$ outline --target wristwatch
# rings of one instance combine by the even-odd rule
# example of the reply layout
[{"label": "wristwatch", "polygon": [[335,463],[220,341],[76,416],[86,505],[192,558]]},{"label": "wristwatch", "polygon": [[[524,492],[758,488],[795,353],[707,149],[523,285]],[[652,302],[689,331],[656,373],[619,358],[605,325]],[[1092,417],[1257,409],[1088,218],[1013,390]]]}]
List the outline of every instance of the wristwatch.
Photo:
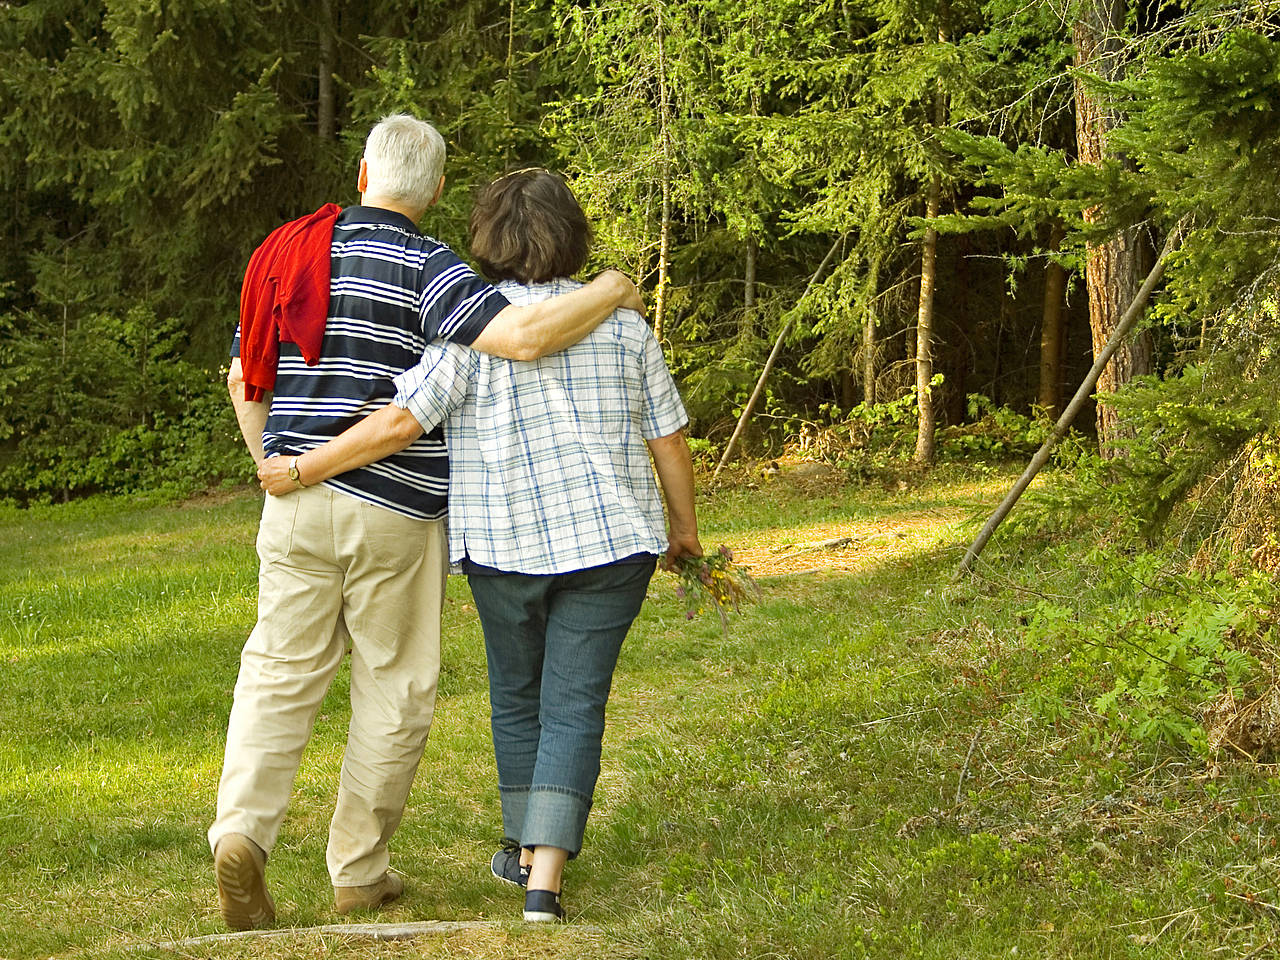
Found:
[{"label": "wristwatch", "polygon": [[301,480],[298,465],[299,456],[292,456],[289,462],[288,469],[288,476],[300,489],[306,486]]}]

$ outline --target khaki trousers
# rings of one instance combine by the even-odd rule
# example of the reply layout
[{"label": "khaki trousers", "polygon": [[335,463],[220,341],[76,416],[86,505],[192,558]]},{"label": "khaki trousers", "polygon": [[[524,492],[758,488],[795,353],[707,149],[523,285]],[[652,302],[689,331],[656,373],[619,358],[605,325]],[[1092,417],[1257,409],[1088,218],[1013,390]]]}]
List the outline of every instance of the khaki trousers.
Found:
[{"label": "khaki trousers", "polygon": [[378,881],[389,865],[388,841],[400,822],[432,719],[439,668],[440,624],[447,564],[444,522],[416,520],[322,487],[312,487],[281,497],[266,497],[258,538],[259,582],[258,621],[244,648],[230,718],[215,821],[207,833],[212,848],[226,833],[243,833],[269,854],[276,840],[303,752],[321,702],[351,643],[351,721],[326,852],[333,886],[358,886]]}]

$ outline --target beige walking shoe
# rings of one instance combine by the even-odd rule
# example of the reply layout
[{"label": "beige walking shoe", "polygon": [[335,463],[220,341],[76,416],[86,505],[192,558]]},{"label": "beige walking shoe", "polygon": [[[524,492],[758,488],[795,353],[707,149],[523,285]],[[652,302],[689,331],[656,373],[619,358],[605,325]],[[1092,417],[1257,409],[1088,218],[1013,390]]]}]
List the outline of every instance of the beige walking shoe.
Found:
[{"label": "beige walking shoe", "polygon": [[275,907],[265,885],[265,867],[266,855],[258,845],[244,835],[234,833],[223,836],[218,842],[214,854],[215,867],[221,914],[227,926],[236,931],[255,929],[272,923],[275,918]]},{"label": "beige walking shoe", "polygon": [[401,897],[404,887],[402,877],[388,870],[379,880],[367,885],[348,887],[334,887],[335,906],[338,914],[345,915],[356,910],[375,910]]}]

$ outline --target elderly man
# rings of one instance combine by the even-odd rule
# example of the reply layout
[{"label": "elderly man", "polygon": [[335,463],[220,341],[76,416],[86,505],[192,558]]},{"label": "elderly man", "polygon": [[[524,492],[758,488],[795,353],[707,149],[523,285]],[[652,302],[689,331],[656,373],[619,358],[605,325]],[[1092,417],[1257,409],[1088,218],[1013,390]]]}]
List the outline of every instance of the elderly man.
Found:
[{"label": "elderly man", "polygon": [[357,174],[361,205],[340,211],[331,205],[274,233],[249,263],[228,385],[242,432],[253,458],[286,457],[297,496],[266,499],[258,537],[260,565],[258,621],[244,648],[231,713],[215,821],[209,830],[222,916],[233,930],[271,924],[276,912],[265,882],[265,864],[280,829],[299,762],[324,695],[350,643],[352,714],[326,856],[338,913],[379,907],[401,895],[404,882],[389,869],[388,841],[398,826],[431,723],[439,665],[440,622],[447,565],[445,530],[448,457],[438,430],[384,460],[312,485],[298,466],[297,457],[342,431],[395,396],[394,377],[417,363],[429,341],[452,341],[510,359],[535,359],[578,341],[618,306],[641,306],[631,281],[611,270],[575,293],[531,306],[512,306],[442,244],[419,232],[415,224],[443,191],[444,142],[430,124],[398,114],[374,126]]}]

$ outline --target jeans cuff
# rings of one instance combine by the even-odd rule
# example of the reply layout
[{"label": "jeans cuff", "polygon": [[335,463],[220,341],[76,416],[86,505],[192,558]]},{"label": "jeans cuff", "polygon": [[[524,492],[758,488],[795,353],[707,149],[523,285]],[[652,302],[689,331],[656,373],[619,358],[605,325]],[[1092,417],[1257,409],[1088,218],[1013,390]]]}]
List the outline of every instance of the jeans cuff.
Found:
[{"label": "jeans cuff", "polygon": [[522,843],[522,828],[525,818],[530,791],[528,787],[508,787],[500,784],[499,789],[503,822],[503,831],[506,838],[510,838],[518,843]]},{"label": "jeans cuff", "polygon": [[590,798],[559,788],[548,788],[535,786],[527,793],[527,803],[520,835],[521,845],[528,847],[547,845],[567,850],[572,858],[580,851],[587,818],[591,805]]}]

